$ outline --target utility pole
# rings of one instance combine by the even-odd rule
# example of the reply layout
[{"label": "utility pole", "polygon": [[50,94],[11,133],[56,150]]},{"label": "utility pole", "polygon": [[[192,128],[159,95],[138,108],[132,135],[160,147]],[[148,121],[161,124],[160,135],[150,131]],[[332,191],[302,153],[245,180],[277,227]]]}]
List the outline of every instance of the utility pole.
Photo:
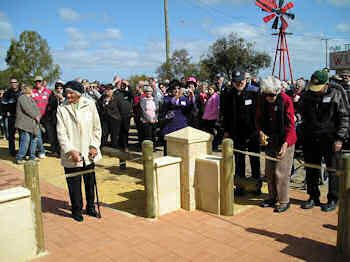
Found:
[{"label": "utility pole", "polygon": [[321,39],[321,41],[325,41],[326,43],[326,68],[328,68],[328,40],[331,40],[331,38],[325,38]]},{"label": "utility pole", "polygon": [[164,5],[165,21],[165,25],[166,43],[166,63],[169,64],[170,60],[170,43],[169,36],[168,19],[168,1],[166,0],[164,0]]}]

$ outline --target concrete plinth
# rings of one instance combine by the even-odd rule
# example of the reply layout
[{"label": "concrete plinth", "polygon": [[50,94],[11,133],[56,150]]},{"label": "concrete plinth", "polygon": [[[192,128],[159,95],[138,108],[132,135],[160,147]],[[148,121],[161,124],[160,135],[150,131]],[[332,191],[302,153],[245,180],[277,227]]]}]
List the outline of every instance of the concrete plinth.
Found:
[{"label": "concrete plinth", "polygon": [[181,207],[186,210],[192,211],[196,209],[195,191],[194,185],[195,167],[195,159],[201,156],[210,154],[212,151],[211,147],[212,135],[203,131],[190,127],[185,128],[169,134],[164,137],[167,143],[167,154],[170,156],[178,157],[182,158],[181,171]]}]

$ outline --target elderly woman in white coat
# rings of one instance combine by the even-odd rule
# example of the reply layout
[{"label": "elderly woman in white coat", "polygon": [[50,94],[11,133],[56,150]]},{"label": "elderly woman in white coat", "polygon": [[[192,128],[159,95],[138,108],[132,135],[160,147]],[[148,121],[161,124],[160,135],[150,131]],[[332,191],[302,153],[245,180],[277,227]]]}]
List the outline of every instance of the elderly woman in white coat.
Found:
[{"label": "elderly woman in white coat", "polygon": [[[99,217],[94,205],[94,186],[96,182],[94,169],[95,167],[95,162],[102,158],[100,151],[99,152],[101,137],[101,128],[99,116],[94,102],[86,98],[81,96],[83,92],[83,87],[78,81],[70,81],[65,85],[66,93],[66,101],[59,106],[57,112],[57,133],[61,151],[61,163],[63,166],[66,174],[70,174],[80,172],[89,172],[82,175],[84,180],[86,196],[86,214],[95,217]],[[83,204],[81,186],[81,175],[76,176],[67,177],[67,181],[72,208],[72,217],[79,222],[83,221],[82,210]]]}]

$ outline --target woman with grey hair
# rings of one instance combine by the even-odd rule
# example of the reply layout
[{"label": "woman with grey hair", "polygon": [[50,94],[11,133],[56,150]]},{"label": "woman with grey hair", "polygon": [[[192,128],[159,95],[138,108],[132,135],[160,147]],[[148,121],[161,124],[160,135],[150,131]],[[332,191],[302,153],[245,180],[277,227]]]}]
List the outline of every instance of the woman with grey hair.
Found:
[{"label": "woman with grey hair", "polygon": [[[280,213],[285,211],[290,207],[289,192],[289,178],[293,161],[294,147],[297,139],[296,134],[294,116],[294,109],[293,104],[289,96],[282,92],[282,86],[280,80],[272,76],[269,76],[260,80],[262,95],[256,111],[256,126],[259,133],[261,145],[266,145],[266,154],[271,157],[279,159],[278,162],[266,159],[265,166],[265,174],[267,178],[268,188],[268,198],[261,203],[260,207],[275,207],[274,212]],[[279,205],[275,206],[278,201]]]},{"label": "woman with grey hair", "polygon": [[17,164],[23,164],[23,160],[29,147],[30,160],[35,160],[36,144],[33,139],[39,135],[40,112],[35,102],[32,98],[32,94],[33,86],[26,85],[22,87],[22,95],[18,98],[16,110],[16,115],[15,126],[19,131],[19,148],[18,152],[16,156],[16,160]]}]

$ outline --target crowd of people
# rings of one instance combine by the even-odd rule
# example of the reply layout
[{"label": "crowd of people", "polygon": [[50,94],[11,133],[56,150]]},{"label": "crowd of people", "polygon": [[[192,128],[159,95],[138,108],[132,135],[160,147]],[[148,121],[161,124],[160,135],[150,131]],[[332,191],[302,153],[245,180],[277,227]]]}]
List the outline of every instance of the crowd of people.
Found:
[{"label": "crowd of people", "polygon": [[[65,84],[60,79],[56,82],[53,90],[48,89],[42,76],[35,76],[33,89],[30,85],[21,85],[15,77],[10,77],[10,88],[1,95],[2,126],[1,130],[8,141],[9,152],[18,164],[22,164],[27,156],[32,160],[45,158],[44,141],[49,143],[51,152],[61,157],[66,174],[84,171],[94,173],[94,162],[101,158],[100,147],[108,145],[119,149],[125,152],[129,151],[128,136],[132,117],[137,130],[139,151],[143,140],[152,140],[156,146],[164,146],[164,155],[168,154],[163,136],[189,126],[203,130],[213,135],[212,145],[213,151],[218,151],[223,138],[232,138],[236,149],[259,153],[262,149],[269,156],[279,161],[267,159],[265,165],[265,174],[268,185],[269,196],[261,203],[261,207],[273,207],[275,212],[284,212],[290,207],[289,190],[290,175],[293,171],[294,153],[296,147],[302,147],[305,162],[320,165],[323,158],[328,168],[336,168],[336,160],[340,157],[342,148],[348,146],[350,104],[350,71],[345,71],[339,75],[330,76],[329,70],[325,69],[314,72],[309,81],[301,78],[294,83],[283,81],[271,76],[258,80],[241,68],[235,68],[228,82],[222,74],[217,75],[215,82],[199,81],[194,77],[161,81],[151,77],[146,80],[139,81],[136,86],[130,86],[128,80],[115,76],[112,83],[102,85],[98,82],[76,79]],[[306,167],[306,181],[309,198],[301,207],[305,209],[321,206],[323,211],[331,211],[335,209],[338,201],[338,178],[333,171],[329,171],[329,182],[328,203],[320,205],[319,170]],[[72,207],[73,218],[82,222],[81,176],[67,178]],[[93,191],[94,176],[83,174],[87,197],[87,214],[98,217],[93,205],[94,201]],[[235,152],[235,176],[246,178],[245,155]],[[262,179],[260,161],[258,157],[250,157],[251,176],[258,180]],[[17,129],[19,133],[19,150],[15,151],[15,135]],[[234,193],[239,194],[243,190],[237,185]]]}]

